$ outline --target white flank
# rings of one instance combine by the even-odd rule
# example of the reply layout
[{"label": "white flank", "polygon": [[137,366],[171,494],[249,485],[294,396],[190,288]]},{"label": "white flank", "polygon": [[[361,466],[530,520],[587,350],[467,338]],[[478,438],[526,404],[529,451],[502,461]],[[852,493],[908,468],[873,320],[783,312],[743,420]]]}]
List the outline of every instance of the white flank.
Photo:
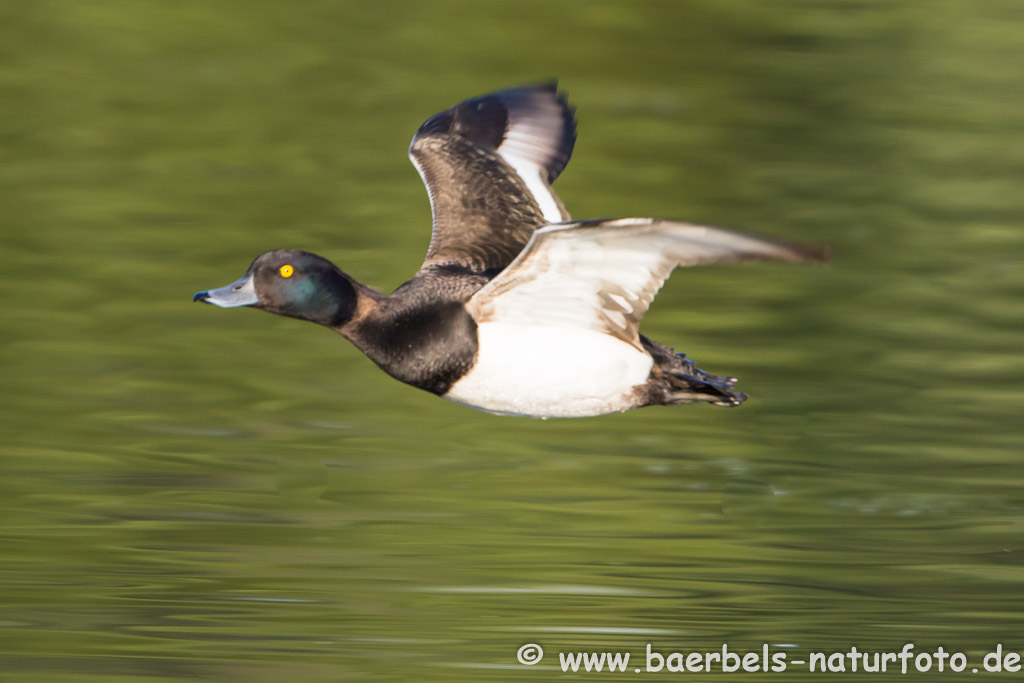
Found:
[{"label": "white flank", "polygon": [[475,364],[468,374],[454,384],[444,398],[490,413],[538,417],[584,417],[626,410],[636,406],[633,388],[646,382],[653,364],[652,357],[629,344],[599,332],[575,327],[535,326],[490,322],[478,327],[479,348]]}]

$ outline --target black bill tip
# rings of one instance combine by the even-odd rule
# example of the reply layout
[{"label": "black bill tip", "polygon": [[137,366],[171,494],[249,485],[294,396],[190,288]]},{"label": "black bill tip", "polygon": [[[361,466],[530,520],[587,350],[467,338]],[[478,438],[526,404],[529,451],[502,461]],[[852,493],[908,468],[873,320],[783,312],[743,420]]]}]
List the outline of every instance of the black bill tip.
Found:
[{"label": "black bill tip", "polygon": [[196,293],[193,297],[193,302],[207,302],[209,298],[209,291],[201,291]]}]

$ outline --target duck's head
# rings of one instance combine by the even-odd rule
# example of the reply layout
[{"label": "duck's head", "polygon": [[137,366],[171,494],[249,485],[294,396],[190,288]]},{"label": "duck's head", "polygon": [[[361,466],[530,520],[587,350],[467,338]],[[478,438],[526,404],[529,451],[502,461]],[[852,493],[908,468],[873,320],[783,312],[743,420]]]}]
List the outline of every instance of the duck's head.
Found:
[{"label": "duck's head", "polygon": [[332,327],[339,327],[352,319],[356,312],[359,296],[356,283],[328,260],[312,253],[295,250],[273,250],[256,257],[242,278],[226,286],[196,293],[192,300],[226,307],[252,306],[276,314],[293,317]]}]

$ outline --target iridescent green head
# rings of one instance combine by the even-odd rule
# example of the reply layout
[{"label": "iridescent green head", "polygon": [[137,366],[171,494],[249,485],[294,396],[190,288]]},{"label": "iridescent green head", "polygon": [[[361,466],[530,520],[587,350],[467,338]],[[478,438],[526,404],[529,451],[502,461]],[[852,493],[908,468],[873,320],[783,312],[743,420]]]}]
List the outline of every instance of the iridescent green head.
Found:
[{"label": "iridescent green head", "polygon": [[273,313],[301,319],[336,328],[351,320],[355,312],[358,295],[351,279],[329,261],[312,253],[295,250],[273,250],[260,255],[252,263],[242,278],[224,287],[196,293],[192,299],[224,307],[252,306]]}]

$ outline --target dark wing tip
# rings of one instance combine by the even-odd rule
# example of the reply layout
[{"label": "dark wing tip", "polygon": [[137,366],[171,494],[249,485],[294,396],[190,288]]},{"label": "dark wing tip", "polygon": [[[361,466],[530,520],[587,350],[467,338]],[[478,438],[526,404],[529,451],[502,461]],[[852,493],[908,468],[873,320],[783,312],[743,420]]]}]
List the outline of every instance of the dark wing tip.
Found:
[{"label": "dark wing tip", "polygon": [[566,223],[548,227],[545,231],[565,232],[568,228],[574,231],[587,230],[605,230],[609,229],[650,226],[662,223],[683,225],[715,231],[720,234],[731,234],[737,237],[753,239],[774,249],[739,250],[728,256],[721,256],[716,262],[779,260],[791,262],[806,262],[823,263],[831,261],[831,248],[826,245],[817,245],[787,240],[783,240],[746,231],[742,232],[696,224],[682,223],[651,218],[621,218],[619,219],[591,219],[576,221],[571,224]]},{"label": "dark wing tip", "polygon": [[501,91],[492,94],[505,104],[508,112],[508,128],[521,124],[529,124],[533,122],[544,128],[546,154],[542,164],[548,174],[548,182],[553,183],[566,167],[572,154],[577,136],[575,108],[569,103],[567,93],[558,89],[557,80],[551,80]]},{"label": "dark wing tip", "polygon": [[510,128],[524,124],[531,129],[531,135],[542,135],[543,158],[538,160],[547,172],[549,182],[553,182],[565,168],[573,151],[576,138],[575,108],[570,105],[566,93],[558,91],[557,80],[553,80],[497,91],[466,100],[431,117],[421,125],[413,139],[413,143],[423,136],[434,134],[456,134],[490,150],[499,150]]},{"label": "dark wing tip", "polygon": [[798,257],[796,260],[808,262],[823,263],[831,261],[832,254],[830,246],[824,245],[816,245],[797,242],[782,242],[783,245],[787,247]]},{"label": "dark wing tip", "polygon": [[426,135],[451,133],[468,139],[489,150],[496,150],[503,140],[508,123],[508,110],[499,99],[489,96],[465,101],[449,109],[434,115],[421,125],[414,137],[414,141]]},{"label": "dark wing tip", "polygon": [[774,245],[779,249],[774,253],[766,253],[754,252],[736,255],[736,261],[750,261],[779,260],[794,263],[824,263],[830,261],[831,257],[830,247],[821,245],[808,244],[800,242],[761,236],[756,233],[739,233]]}]

